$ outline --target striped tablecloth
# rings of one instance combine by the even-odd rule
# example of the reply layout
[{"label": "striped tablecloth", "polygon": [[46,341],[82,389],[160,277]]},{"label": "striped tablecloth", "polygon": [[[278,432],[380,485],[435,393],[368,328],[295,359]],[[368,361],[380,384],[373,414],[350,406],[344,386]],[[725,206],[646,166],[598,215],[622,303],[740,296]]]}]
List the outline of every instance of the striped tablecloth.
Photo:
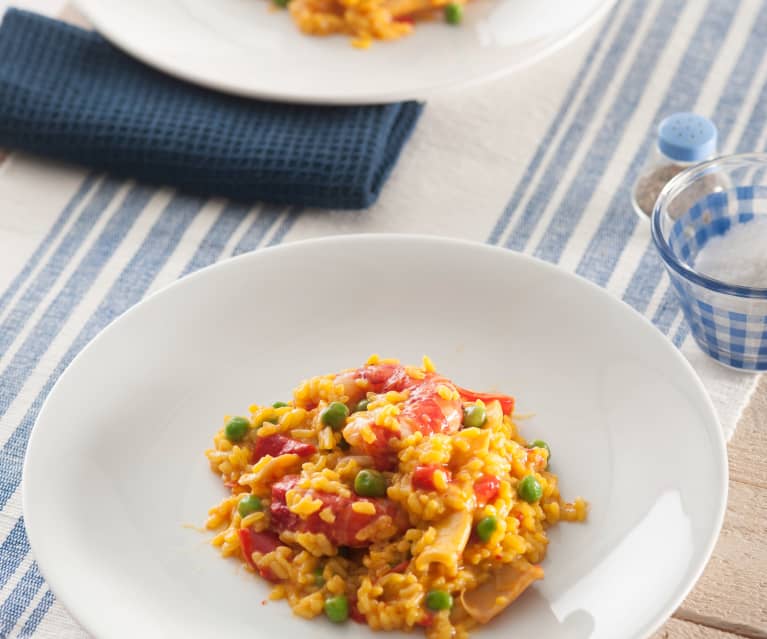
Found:
[{"label": "striped tablecloth", "polygon": [[455,236],[496,244],[552,261],[600,284],[651,319],[689,357],[711,393],[729,437],[754,385],[756,378],[731,372],[707,360],[692,342],[649,238],[649,228],[630,209],[629,192],[661,118],[674,111],[693,110],[710,116],[719,126],[722,152],[765,149],[767,97],[767,3],[756,0],[635,0],[619,2],[606,20],[576,42],[536,66],[499,82],[432,99],[377,206],[365,212],[334,212],[242,205],[196,198],[20,156],[13,157],[0,168],[0,552],[0,637],[79,637],[86,636],[56,600],[39,573],[25,536],[20,484],[26,442],[42,402],[69,362],[102,328],[148,294],[182,276],[226,257],[289,241],[330,234],[391,231]]}]

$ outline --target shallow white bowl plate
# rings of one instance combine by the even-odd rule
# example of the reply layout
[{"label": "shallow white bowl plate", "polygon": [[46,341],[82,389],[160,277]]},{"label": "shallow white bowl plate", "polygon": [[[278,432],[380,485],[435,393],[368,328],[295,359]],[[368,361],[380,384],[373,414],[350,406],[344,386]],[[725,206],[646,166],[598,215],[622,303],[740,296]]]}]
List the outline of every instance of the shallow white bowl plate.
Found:
[{"label": "shallow white bowl plate", "polygon": [[354,623],[339,627],[321,619],[310,622],[293,616],[284,601],[261,606],[267,586],[207,545],[210,535],[188,526],[204,523],[208,508],[227,494],[203,455],[225,414],[246,413],[249,404],[288,399],[292,387],[305,377],[360,365],[372,351],[414,363],[429,353],[443,373],[471,389],[508,391],[518,397],[518,412],[536,412],[536,418],[520,422],[523,435],[548,440],[564,497],[586,496],[592,507],[587,524],[563,524],[552,529],[545,579],[476,636],[484,638],[646,638],[674,609],[698,578],[718,535],[726,502],[727,461],[722,434],[708,397],[686,360],[648,322],[595,286],[541,262],[500,249],[449,240],[380,235],[337,238],[288,245],[251,254],[205,269],[156,294],[112,324],[79,355],[51,393],[33,431],[24,471],[24,513],[35,557],[57,596],[86,628],[101,639],[147,637],[305,637],[381,637]]},{"label": "shallow white bowl plate", "polygon": [[437,90],[490,78],[524,66],[565,43],[601,16],[614,3],[610,0],[478,0],[465,9],[464,23],[457,29],[441,22],[418,25],[413,35],[393,42],[375,44],[366,52],[352,48],[348,36],[319,38],[304,36],[298,31],[287,11],[273,11],[269,0],[75,0],[78,7],[105,37],[139,59],[171,74],[209,87],[246,96],[286,101],[343,104],[377,103],[426,97]]}]

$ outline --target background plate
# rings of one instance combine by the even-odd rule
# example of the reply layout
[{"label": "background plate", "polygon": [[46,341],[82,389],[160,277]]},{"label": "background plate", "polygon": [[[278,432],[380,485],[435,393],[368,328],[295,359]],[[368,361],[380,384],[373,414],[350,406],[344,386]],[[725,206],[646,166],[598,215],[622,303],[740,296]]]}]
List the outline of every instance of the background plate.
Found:
[{"label": "background plate", "polygon": [[168,73],[208,87],[245,96],[287,101],[340,104],[380,103],[408,99],[423,99],[437,90],[486,79],[512,71],[557,48],[591,24],[612,5],[612,0],[478,0],[466,9],[464,22],[459,29],[439,22],[418,25],[413,36],[392,42],[376,43],[365,52],[352,48],[349,37],[306,37],[297,30],[287,11],[272,11],[268,0],[76,0],[76,5],[105,37],[132,55]]}]

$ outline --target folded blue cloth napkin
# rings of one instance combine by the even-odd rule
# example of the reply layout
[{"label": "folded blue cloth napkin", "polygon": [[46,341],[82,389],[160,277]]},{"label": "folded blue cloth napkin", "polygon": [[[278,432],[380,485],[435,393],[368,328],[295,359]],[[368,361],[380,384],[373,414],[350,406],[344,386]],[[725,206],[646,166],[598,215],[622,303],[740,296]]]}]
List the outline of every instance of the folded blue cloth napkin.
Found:
[{"label": "folded blue cloth napkin", "polygon": [[95,33],[25,11],[9,9],[0,26],[0,146],[31,152],[197,193],[224,196],[240,200],[261,200],[284,204],[336,208],[365,208],[375,201],[423,107],[416,102],[355,107],[295,105],[243,99],[214,92],[171,78],[128,57]]}]

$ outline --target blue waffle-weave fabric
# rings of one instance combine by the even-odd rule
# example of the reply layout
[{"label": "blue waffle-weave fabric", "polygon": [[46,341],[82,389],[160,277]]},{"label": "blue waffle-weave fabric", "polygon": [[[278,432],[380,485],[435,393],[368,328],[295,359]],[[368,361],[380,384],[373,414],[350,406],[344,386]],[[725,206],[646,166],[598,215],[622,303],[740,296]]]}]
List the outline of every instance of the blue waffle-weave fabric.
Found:
[{"label": "blue waffle-weave fabric", "polygon": [[[672,269],[668,269],[671,281],[679,297],[683,312],[695,339],[704,352],[726,365],[745,370],[767,370],[767,300],[735,296],[724,292],[716,285],[705,287],[688,280]],[[669,233],[669,246],[676,256],[693,269],[696,257],[710,239],[726,234],[734,225],[751,223],[757,215],[767,214],[767,188],[758,185],[736,188],[709,194],[696,203],[674,223]]]},{"label": "blue waffle-weave fabric", "polygon": [[244,99],[217,93],[168,77],[126,56],[97,34],[32,13],[10,9],[0,25],[0,145],[87,166],[144,181],[173,186],[199,194],[224,196],[239,200],[260,200],[290,205],[346,209],[366,208],[376,200],[421,112],[422,105],[414,102],[354,107],[294,105]]}]

